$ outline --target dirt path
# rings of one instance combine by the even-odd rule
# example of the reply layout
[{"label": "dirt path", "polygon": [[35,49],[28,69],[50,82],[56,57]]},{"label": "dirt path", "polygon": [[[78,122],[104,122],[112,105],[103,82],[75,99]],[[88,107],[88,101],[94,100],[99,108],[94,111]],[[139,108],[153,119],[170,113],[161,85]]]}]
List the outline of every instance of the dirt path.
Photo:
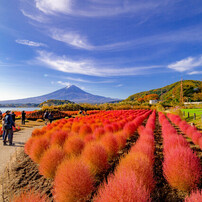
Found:
[{"label": "dirt path", "polygon": [[13,139],[13,143],[15,143],[15,145],[13,146],[3,146],[2,136],[0,139],[0,175],[4,173],[3,172],[6,167],[11,160],[13,155],[19,151],[24,147],[24,145],[28,139],[30,137],[33,130],[33,129],[37,128],[41,128],[43,126],[36,126],[29,128],[25,128],[22,130],[14,133]]}]

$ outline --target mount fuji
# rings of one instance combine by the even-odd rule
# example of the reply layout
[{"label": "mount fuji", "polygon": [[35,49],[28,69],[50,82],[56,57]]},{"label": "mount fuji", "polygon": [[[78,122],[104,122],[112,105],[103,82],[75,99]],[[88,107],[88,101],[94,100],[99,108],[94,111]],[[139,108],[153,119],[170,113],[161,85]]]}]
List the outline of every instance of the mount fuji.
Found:
[{"label": "mount fuji", "polygon": [[50,99],[63,100],[68,100],[77,103],[86,103],[97,104],[116,101],[119,99],[114,99],[112,98],[95,95],[88,93],[82,90],[76,86],[75,85],[71,85],[53,92],[45,95],[40,96],[14,100],[0,101],[0,104],[26,104],[28,103],[39,104]]}]

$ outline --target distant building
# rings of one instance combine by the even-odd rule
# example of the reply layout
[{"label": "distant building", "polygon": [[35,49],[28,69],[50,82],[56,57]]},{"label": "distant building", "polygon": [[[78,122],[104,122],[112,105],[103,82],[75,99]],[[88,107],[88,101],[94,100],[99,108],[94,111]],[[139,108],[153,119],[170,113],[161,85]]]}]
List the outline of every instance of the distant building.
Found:
[{"label": "distant building", "polygon": [[192,104],[194,105],[199,104],[197,105],[202,104],[202,102],[184,102],[184,105],[187,105]]},{"label": "distant building", "polygon": [[157,104],[158,102],[158,100],[149,100],[149,104]]}]

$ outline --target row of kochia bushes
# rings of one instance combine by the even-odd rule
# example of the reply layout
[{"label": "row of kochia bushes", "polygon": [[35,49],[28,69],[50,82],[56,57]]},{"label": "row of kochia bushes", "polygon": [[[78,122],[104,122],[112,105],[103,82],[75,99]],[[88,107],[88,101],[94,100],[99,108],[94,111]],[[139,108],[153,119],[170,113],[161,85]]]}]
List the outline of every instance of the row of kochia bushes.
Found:
[{"label": "row of kochia bushes", "polygon": [[194,126],[189,125],[188,123],[180,118],[180,116],[168,113],[167,115],[170,120],[176,125],[178,126],[183,133],[187,136],[192,139],[192,141],[195,145],[199,145],[200,149],[202,149],[202,134],[198,131],[196,127]]},{"label": "row of kochia bushes", "polygon": [[39,164],[39,172],[47,178],[51,178],[54,179],[54,186],[53,193],[55,201],[83,201],[87,200],[95,189],[95,185],[98,178],[102,173],[105,173],[110,166],[110,161],[116,156],[118,152],[126,146],[126,140],[132,136],[133,136],[136,130],[149,115],[152,111],[148,110],[133,110],[121,111],[112,111],[102,112],[94,115],[71,119],[65,119],[57,121],[41,129],[37,129],[33,132],[32,136],[25,145],[25,151],[33,161]]},{"label": "row of kochia bushes", "polygon": [[142,126],[138,128],[139,137],[137,141],[128,154],[120,160],[119,164],[116,169],[113,176],[112,174],[105,183],[99,188],[97,196],[92,200],[96,202],[117,201],[138,201],[145,202],[150,201],[150,192],[155,188],[155,183],[153,175],[154,153],[155,146],[154,143],[154,137],[153,133],[155,128],[155,121],[156,115],[154,110],[147,122],[146,127]]},{"label": "row of kochia bushes", "polygon": [[183,136],[178,134],[176,130],[170,123],[166,117],[162,112],[159,112],[159,121],[162,127],[163,143],[163,151],[164,157],[163,168],[163,172],[166,179],[171,186],[172,187],[178,190],[187,191],[195,190],[200,182],[201,176],[201,169],[200,160],[194,152],[191,149],[187,141]]}]

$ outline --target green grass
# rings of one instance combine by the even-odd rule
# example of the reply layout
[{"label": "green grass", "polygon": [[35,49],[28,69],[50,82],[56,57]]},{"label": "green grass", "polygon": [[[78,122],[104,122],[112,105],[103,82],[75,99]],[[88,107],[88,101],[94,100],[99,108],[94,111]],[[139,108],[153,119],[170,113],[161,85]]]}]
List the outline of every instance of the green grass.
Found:
[{"label": "green grass", "polygon": [[[202,109],[181,109],[182,112],[185,112],[185,116],[183,116],[188,123],[194,123],[197,128],[202,129],[202,116],[201,118],[202,114]],[[194,120],[194,112],[196,115],[196,120]],[[188,116],[188,111],[189,113],[189,119]]]},{"label": "green grass", "polygon": [[190,116],[191,115],[195,113],[197,115],[202,115],[202,109],[181,109],[182,113],[184,110],[186,116],[189,111]]}]

